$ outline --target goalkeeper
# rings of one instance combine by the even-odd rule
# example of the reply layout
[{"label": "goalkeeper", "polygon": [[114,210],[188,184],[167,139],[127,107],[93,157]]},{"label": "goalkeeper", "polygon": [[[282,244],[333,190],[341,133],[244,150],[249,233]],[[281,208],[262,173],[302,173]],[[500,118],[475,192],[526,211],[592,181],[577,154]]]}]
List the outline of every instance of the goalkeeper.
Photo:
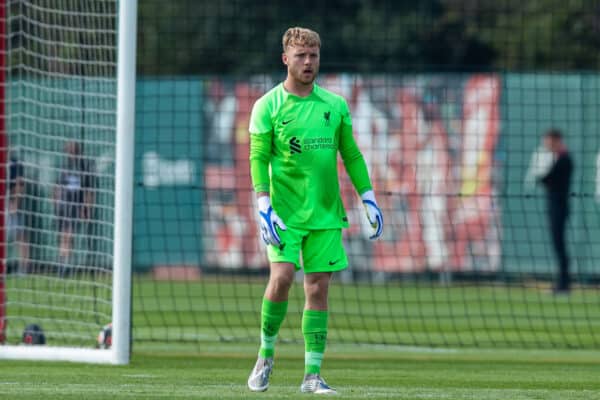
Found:
[{"label": "goalkeeper", "polygon": [[354,187],[361,196],[370,223],[374,230],[371,240],[377,238],[382,234],[383,220],[375,199],[364,159],[353,137],[351,120],[347,103],[343,98],[314,84],[319,69],[320,57],[320,39],[317,33],[308,29],[295,27],[289,29],[284,33],[282,61],[287,67],[287,78],[254,103],[250,121],[250,164],[252,181],[256,192],[262,239],[266,243],[270,267],[270,275],[262,303],[261,322],[261,344],[257,362],[247,382],[251,391],[266,391],[273,366],[274,348],[278,332],[287,312],[289,290],[293,282],[295,271],[300,269],[300,253],[303,260],[305,301],[302,323],[302,331],[305,342],[305,375],[301,387],[302,392],[325,394],[336,393],[321,377],[321,364],[326,344],[328,320],[328,290],[332,272],[347,268],[348,262],[342,241],[342,229],[349,226],[340,194],[337,167],[337,154],[339,150]]}]

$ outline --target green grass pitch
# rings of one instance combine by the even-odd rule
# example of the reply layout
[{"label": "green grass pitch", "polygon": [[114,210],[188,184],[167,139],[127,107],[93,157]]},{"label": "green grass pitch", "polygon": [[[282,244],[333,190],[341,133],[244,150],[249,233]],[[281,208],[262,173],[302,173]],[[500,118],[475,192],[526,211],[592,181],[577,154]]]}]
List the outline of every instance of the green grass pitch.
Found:
[{"label": "green grass pitch", "polygon": [[[489,285],[464,285],[442,286],[434,284],[344,285],[335,283],[331,293],[333,311],[329,345],[323,367],[323,377],[340,392],[339,398],[358,399],[600,399],[600,353],[598,346],[600,319],[596,290],[579,289],[569,298],[556,298],[537,287],[508,287]],[[290,312],[282,330],[283,343],[279,343],[271,388],[266,393],[250,393],[246,387],[246,380],[257,354],[258,316],[264,279],[222,277],[194,282],[158,282],[137,276],[134,285],[134,352],[129,366],[102,366],[71,363],[0,361],[0,399],[299,399],[308,397],[298,392],[303,373],[303,347],[300,334],[301,286],[293,287],[290,303]],[[62,326],[45,325],[50,342],[92,346],[97,327],[90,318],[94,309],[85,299],[90,297],[89,287],[71,282],[65,287],[50,277],[38,276],[8,277],[10,343],[17,342],[24,324],[37,318],[65,318],[69,309],[77,309],[88,319],[88,324],[66,326],[80,335],[90,337],[82,342],[51,332]],[[551,349],[555,346],[568,347],[569,343],[579,344],[580,350]],[[353,341],[393,343],[387,346],[373,344],[355,345]],[[519,343],[531,348],[546,347],[550,349],[520,350]],[[33,300],[47,307],[35,308],[27,301]]]},{"label": "green grass pitch", "polygon": [[[354,346],[331,345],[324,363],[323,374],[331,385],[337,388],[341,398],[354,399],[533,399],[580,400],[600,399],[600,353],[575,351],[514,351],[406,349],[396,347]],[[203,351],[191,354],[176,346],[168,352],[159,346],[142,346],[134,352],[130,366],[103,366],[67,363],[1,361],[0,366],[0,397],[4,399],[275,399],[302,399],[310,396],[298,392],[303,370],[302,348],[298,345],[280,345],[269,391],[262,393],[250,393],[246,387],[246,379],[254,361],[255,347],[236,344],[211,344]]]},{"label": "green grass pitch", "polygon": [[[600,349],[600,311],[597,288],[588,285],[577,288],[570,297],[554,296],[542,285],[508,285],[490,283],[441,285],[436,282],[393,282],[386,284],[344,284],[334,281],[330,291],[330,342],[347,343],[395,344],[413,346],[498,348],[577,348]],[[133,294],[133,323],[134,337],[138,343],[166,340],[171,342],[234,341],[254,341],[258,336],[261,302],[266,278],[256,278],[229,276],[208,277],[193,282],[156,281],[142,275],[134,277]],[[72,279],[67,281],[51,276],[35,275],[17,276],[9,275],[7,282],[8,337],[11,343],[18,342],[26,324],[35,322],[43,325],[49,344],[58,345],[93,346],[99,328],[110,321],[111,305],[110,281]],[[295,284],[291,291],[288,313],[279,336],[284,340],[302,342],[300,329],[303,304],[302,284]]]}]

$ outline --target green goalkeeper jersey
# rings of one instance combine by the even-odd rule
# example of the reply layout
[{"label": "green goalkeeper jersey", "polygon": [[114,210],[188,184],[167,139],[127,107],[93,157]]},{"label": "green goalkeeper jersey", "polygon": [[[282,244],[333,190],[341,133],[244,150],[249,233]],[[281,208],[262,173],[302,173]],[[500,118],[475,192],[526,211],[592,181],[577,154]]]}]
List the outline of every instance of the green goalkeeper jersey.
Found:
[{"label": "green goalkeeper jersey", "polygon": [[347,103],[342,97],[322,88],[315,84],[312,93],[306,97],[300,97],[286,91],[282,83],[268,92],[255,103],[250,117],[250,160],[252,181],[256,192],[269,192],[274,210],[288,226],[306,229],[333,229],[347,227],[348,223],[345,210],[341,199],[337,166],[337,155],[339,151],[355,188],[359,195],[372,188],[365,161],[353,138],[351,117]]}]

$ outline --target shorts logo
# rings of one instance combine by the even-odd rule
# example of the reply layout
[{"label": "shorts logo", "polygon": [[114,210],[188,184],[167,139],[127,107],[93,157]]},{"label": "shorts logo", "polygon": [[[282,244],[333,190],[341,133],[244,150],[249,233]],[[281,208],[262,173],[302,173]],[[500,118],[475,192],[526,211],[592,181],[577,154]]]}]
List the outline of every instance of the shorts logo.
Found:
[{"label": "shorts logo", "polygon": [[292,137],[289,142],[290,148],[290,153],[293,154],[297,153],[301,153],[301,145],[300,140],[297,139],[297,137]]},{"label": "shorts logo", "polygon": [[286,125],[294,120],[292,119],[286,121],[282,121],[282,125]]},{"label": "shorts logo", "polygon": [[329,265],[332,266],[339,262],[341,260],[340,259],[333,261],[329,261]]},{"label": "shorts logo", "polygon": [[329,111],[327,112],[325,112],[324,115],[325,122],[325,126],[330,126],[330,118],[331,112]]}]

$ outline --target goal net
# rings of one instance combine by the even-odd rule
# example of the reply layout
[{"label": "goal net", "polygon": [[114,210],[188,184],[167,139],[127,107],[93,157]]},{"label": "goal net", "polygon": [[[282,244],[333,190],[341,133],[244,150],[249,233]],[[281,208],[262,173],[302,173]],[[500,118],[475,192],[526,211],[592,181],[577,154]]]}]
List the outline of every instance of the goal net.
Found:
[{"label": "goal net", "polygon": [[[205,349],[209,340],[258,342],[262,299],[269,269],[265,249],[260,239],[254,193],[250,180],[248,119],[254,102],[285,78],[286,68],[280,63],[282,35],[288,27],[302,25],[320,32],[322,43],[318,84],[345,97],[351,111],[355,138],[364,155],[385,222],[383,237],[373,243],[366,238],[364,210],[340,163],[343,199],[351,226],[343,232],[350,268],[335,274],[329,293],[330,321],[329,342],[353,345],[359,343],[419,346],[599,348],[600,340],[598,294],[600,248],[599,77],[594,72],[600,64],[596,41],[599,18],[596,1],[557,2],[553,8],[545,2],[440,1],[406,2],[393,0],[344,2],[302,2],[291,7],[282,2],[239,0],[172,1],[146,0],[140,11],[140,36],[136,157],[133,336],[136,344]],[[541,139],[550,127],[561,129],[575,164],[569,195],[571,210],[565,235],[570,261],[571,293],[554,291],[559,270],[548,219],[545,188],[537,182],[547,171],[552,159]],[[303,342],[301,323],[304,301],[301,273],[290,293],[288,314],[279,334],[282,340]],[[315,142],[303,142],[302,155],[313,154]],[[282,145],[275,151],[288,155]]]},{"label": "goal net", "polygon": [[117,0],[32,0],[0,1],[3,13],[3,92],[5,123],[3,134],[7,145],[2,150],[6,163],[6,176],[2,183],[5,205],[3,231],[6,241],[0,300],[0,333],[5,346],[0,347],[0,357],[22,352],[27,357],[69,359],[93,361],[114,361],[112,352],[93,350],[98,347],[110,347],[110,339],[98,343],[99,332],[113,321],[113,267],[114,261],[117,119],[117,32],[119,4]]}]

